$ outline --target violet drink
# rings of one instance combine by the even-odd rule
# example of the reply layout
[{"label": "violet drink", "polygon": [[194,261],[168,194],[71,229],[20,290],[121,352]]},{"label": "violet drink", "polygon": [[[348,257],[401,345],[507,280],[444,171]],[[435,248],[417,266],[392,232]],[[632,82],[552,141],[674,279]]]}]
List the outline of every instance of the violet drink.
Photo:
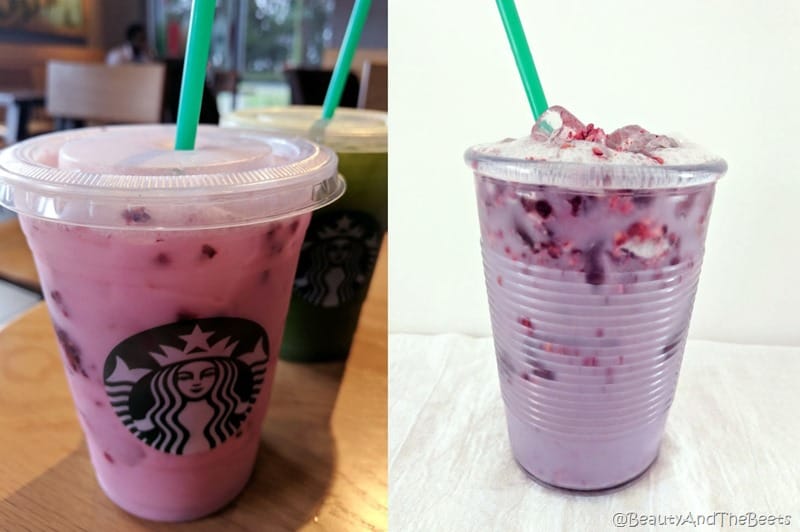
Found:
[{"label": "violet drink", "polygon": [[554,107],[544,113],[529,137],[473,147],[466,155],[475,172],[485,274],[501,385],[513,454],[522,467],[534,477],[553,486],[581,490],[594,490],[615,487],[643,473],[656,457],[678,376],[701,265],[714,185],[726,169],[725,163],[694,146],[650,133],[638,126],[628,126],[609,134],[581,122],[562,108]]}]

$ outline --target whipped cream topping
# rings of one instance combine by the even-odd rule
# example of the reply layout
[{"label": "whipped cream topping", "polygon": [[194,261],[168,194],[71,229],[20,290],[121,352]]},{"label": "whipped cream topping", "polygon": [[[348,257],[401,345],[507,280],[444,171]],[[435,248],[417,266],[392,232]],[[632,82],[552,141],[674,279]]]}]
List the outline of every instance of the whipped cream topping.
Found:
[{"label": "whipped cream topping", "polygon": [[474,150],[479,153],[507,158],[540,161],[596,164],[672,166],[700,164],[720,159],[697,145],[679,141],[668,136],[654,134],[637,125],[624,126],[608,134],[591,124],[584,124],[563,107],[553,106],[543,113],[532,129],[530,136],[517,139],[506,139],[497,143],[478,145]]}]

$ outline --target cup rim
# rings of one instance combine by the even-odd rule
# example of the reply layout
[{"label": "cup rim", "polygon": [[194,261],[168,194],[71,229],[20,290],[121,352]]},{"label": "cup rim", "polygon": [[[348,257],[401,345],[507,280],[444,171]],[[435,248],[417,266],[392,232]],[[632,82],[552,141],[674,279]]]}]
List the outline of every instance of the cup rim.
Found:
[{"label": "cup rim", "polygon": [[[322,138],[316,140],[340,153],[385,153],[387,149],[388,116],[386,112],[366,109],[346,108],[338,108],[325,129]],[[233,111],[222,116],[220,120],[221,127],[230,127],[245,128],[260,131],[308,138],[316,122],[321,118],[322,106],[300,105],[287,105],[250,108]]]},{"label": "cup rim", "polygon": [[529,160],[488,154],[479,150],[487,144],[480,144],[468,148],[464,154],[465,163],[473,169],[476,175],[525,184],[553,186],[574,190],[598,192],[608,190],[620,191],[627,190],[635,191],[684,188],[714,183],[724,176],[728,167],[726,161],[719,157],[697,164],[675,165],[645,165]]}]

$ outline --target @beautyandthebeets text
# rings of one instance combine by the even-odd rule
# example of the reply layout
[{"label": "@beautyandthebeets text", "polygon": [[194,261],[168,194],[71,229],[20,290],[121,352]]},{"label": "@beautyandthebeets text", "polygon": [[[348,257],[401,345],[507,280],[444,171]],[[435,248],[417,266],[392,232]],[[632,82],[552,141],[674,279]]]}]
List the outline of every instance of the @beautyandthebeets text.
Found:
[{"label": "@beautyandthebeets text", "polygon": [[633,528],[649,526],[709,527],[726,528],[742,527],[755,528],[763,526],[790,526],[792,522],[792,516],[787,514],[772,514],[755,512],[751,511],[743,513],[724,512],[702,513],[687,512],[683,513],[674,513],[652,514],[633,512],[618,512],[613,515],[612,522],[616,528]]}]

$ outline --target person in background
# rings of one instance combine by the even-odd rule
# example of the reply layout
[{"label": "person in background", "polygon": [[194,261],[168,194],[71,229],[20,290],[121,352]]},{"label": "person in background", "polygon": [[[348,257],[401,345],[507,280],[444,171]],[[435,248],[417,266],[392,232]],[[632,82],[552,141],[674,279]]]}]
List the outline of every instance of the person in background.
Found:
[{"label": "person in background", "polygon": [[105,58],[108,65],[116,65],[128,63],[145,63],[153,61],[153,56],[147,45],[147,40],[144,26],[138,23],[130,25],[127,29],[125,43],[110,50]]}]

